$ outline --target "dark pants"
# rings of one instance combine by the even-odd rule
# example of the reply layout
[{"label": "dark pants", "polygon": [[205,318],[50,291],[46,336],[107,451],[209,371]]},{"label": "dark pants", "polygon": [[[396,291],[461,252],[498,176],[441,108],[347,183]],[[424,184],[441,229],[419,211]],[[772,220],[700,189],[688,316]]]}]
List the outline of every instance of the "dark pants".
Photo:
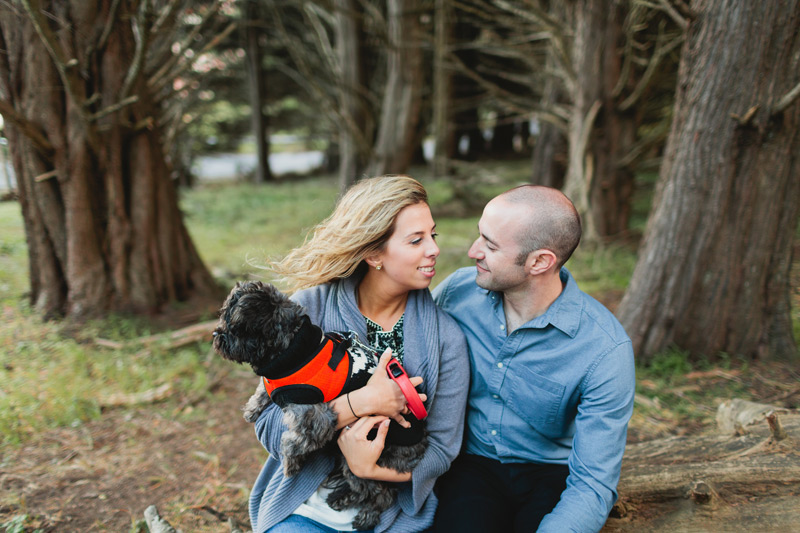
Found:
[{"label": "dark pants", "polygon": [[534,532],[544,516],[554,508],[566,486],[568,467],[564,465],[521,463],[501,463],[481,456],[462,454],[453,463],[450,470],[437,481],[435,492],[439,500],[434,525],[430,532],[479,532],[483,533],[498,532]]}]

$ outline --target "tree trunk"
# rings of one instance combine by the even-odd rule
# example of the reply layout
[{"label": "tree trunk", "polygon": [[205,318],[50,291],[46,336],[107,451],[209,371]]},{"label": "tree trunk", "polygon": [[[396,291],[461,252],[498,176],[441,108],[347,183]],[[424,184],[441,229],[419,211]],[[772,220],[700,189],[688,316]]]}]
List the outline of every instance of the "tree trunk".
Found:
[{"label": "tree trunk", "polygon": [[539,134],[535,137],[532,158],[532,166],[531,183],[559,189],[563,188],[567,156],[567,149],[566,140],[562,132],[553,124],[546,122],[539,122]]},{"label": "tree trunk", "polygon": [[421,111],[423,82],[421,41],[419,19],[419,0],[387,0],[388,47],[387,54],[387,76],[378,135],[369,171],[369,175],[402,174],[407,171],[418,143],[418,125]]},{"label": "tree trunk", "polygon": [[251,123],[254,136],[257,158],[257,165],[255,179],[256,184],[274,180],[269,164],[270,140],[268,129],[269,125],[269,120],[264,111],[267,95],[264,70],[262,59],[262,48],[259,43],[260,31],[257,22],[261,20],[261,15],[258,3],[254,1],[246,2],[245,31],[245,36],[249,90],[249,95],[251,110]]},{"label": "tree trunk", "polygon": [[[568,149],[565,131],[552,121],[543,120],[537,117],[538,134],[534,136],[534,145],[531,162],[531,184],[545,186],[560,189],[564,186],[568,157]],[[541,105],[543,109],[552,109],[564,104],[566,99],[564,81],[552,75],[545,76]],[[552,2],[550,6],[550,15],[556,20],[561,21],[563,26],[572,27],[572,11],[565,2]],[[560,65],[556,55],[555,47],[552,43],[546,49],[545,71],[556,72]]]},{"label": "tree trunk", "polygon": [[630,218],[635,176],[632,168],[623,165],[619,162],[626,156],[637,139],[637,123],[634,109],[622,113],[618,109],[614,89],[620,79],[622,62],[623,23],[625,19],[625,9],[619,1],[606,7],[607,13],[604,19],[604,40],[601,59],[602,63],[601,76],[597,83],[601,90],[602,105],[589,149],[595,162],[594,168],[595,176],[591,178],[590,201],[591,217],[599,235],[603,237],[614,236],[627,231]]},{"label": "tree trunk", "polygon": [[768,0],[744,3],[727,0],[696,0],[691,6],[696,15],[690,25],[681,60],[674,116],[652,210],[632,280],[619,308],[620,319],[633,341],[636,353],[646,358],[672,345],[698,356],[721,352],[757,357],[797,358],[797,351],[792,334],[789,277],[792,260],[792,248],[800,207],[800,101],[800,3],[790,0]]},{"label": "tree trunk", "polygon": [[571,115],[568,128],[569,156],[564,192],[572,199],[582,217],[584,226],[584,242],[596,242],[602,237],[613,235],[627,229],[630,212],[634,175],[632,171],[619,165],[620,159],[627,154],[636,138],[636,125],[630,116],[619,113],[616,108],[616,99],[612,93],[620,75],[622,23],[624,19],[624,6],[619,2],[609,3],[601,0],[579,0],[574,3],[575,37],[572,47],[572,58],[575,80],[573,87]]},{"label": "tree trunk", "polygon": [[452,124],[452,89],[453,75],[447,64],[452,31],[453,17],[452,8],[447,0],[435,0],[435,23],[433,61],[434,68],[433,97],[433,128],[435,139],[435,145],[433,163],[433,176],[438,177],[444,177],[450,174],[448,159],[452,156],[454,140],[454,134]]},{"label": "tree trunk", "polygon": [[98,113],[126,96],[123,87],[136,46],[130,20],[136,15],[121,5],[106,41],[97,47],[113,2],[86,3],[77,1],[24,4],[26,8],[0,7],[0,45],[5,52],[0,60],[0,88],[12,159],[16,173],[28,245],[32,304],[46,316],[66,314],[78,318],[111,310],[156,311],[170,301],[217,290],[214,281],[202,263],[183,224],[175,191],[161,145],[156,106],[148,97],[143,78],[132,90],[139,100],[112,113]]},{"label": "tree trunk", "polygon": [[365,89],[362,50],[362,19],[358,0],[335,0],[336,40],[336,47],[339,64],[339,90],[340,108],[339,147],[340,153],[339,176],[340,190],[344,191],[349,185],[357,181],[365,167],[365,139],[369,138],[366,131],[366,105],[363,99]]}]

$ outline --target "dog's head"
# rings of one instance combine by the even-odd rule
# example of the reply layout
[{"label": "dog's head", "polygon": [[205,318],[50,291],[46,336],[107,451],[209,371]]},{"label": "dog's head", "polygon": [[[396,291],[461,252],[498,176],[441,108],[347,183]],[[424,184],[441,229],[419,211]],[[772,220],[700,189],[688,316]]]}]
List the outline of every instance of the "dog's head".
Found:
[{"label": "dog's head", "polygon": [[223,358],[241,363],[249,363],[255,368],[269,364],[276,355],[287,349],[296,334],[303,324],[304,313],[302,307],[292,301],[272,285],[256,281],[254,282],[237,282],[221,308],[219,321],[214,333],[213,348]]}]

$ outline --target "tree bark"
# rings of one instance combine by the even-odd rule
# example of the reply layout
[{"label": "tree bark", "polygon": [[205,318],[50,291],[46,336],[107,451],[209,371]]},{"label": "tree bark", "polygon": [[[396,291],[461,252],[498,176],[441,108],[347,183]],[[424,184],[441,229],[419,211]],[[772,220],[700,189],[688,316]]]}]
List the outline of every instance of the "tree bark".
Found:
[{"label": "tree bark", "polygon": [[363,32],[361,27],[362,19],[358,0],[335,0],[336,40],[336,48],[339,65],[339,102],[340,110],[339,147],[340,153],[339,176],[340,190],[344,191],[348,186],[358,180],[365,167],[365,139],[369,138],[366,128],[367,109],[363,97],[365,91],[362,49]]},{"label": "tree bark", "polygon": [[634,175],[631,170],[619,165],[619,161],[628,153],[636,138],[636,125],[630,115],[618,112],[613,91],[620,77],[622,24],[625,18],[623,3],[617,2],[609,3],[601,0],[579,0],[574,3],[575,36],[572,48],[572,62],[576,81],[572,87],[572,109],[568,127],[569,155],[564,191],[573,201],[582,217],[584,228],[584,242],[598,242],[601,237],[611,236],[627,229],[630,212]]},{"label": "tree bark", "polygon": [[216,291],[215,283],[201,261],[184,226],[175,191],[161,145],[157,106],[149,95],[143,75],[132,87],[137,100],[112,112],[103,112],[126,96],[125,82],[142,35],[134,36],[132,25],[138,14],[126,12],[126,4],[111,14],[111,0],[88,4],[76,1],[24,2],[27,11],[7,5],[0,7],[0,40],[4,53],[0,62],[0,99],[14,110],[14,118],[6,124],[28,242],[32,304],[46,316],[66,314],[78,318],[111,310],[156,311],[169,301]]},{"label": "tree bark", "polygon": [[448,58],[450,42],[452,37],[452,8],[447,0],[436,0],[435,7],[434,55],[433,112],[433,127],[435,139],[434,157],[432,166],[434,177],[444,177],[450,175],[449,160],[452,155],[454,140],[451,103],[453,76],[452,72],[448,67]]},{"label": "tree bark", "polygon": [[619,310],[620,319],[633,340],[635,352],[644,359],[672,345],[698,356],[723,352],[748,356],[797,359],[797,351],[792,333],[789,280],[793,243],[800,207],[800,101],[791,92],[800,85],[800,4],[791,0],[768,0],[744,3],[727,0],[695,0],[690,7],[696,15],[690,24],[681,60],[673,120],[653,206],[636,268]]},{"label": "tree bark", "polygon": [[387,0],[387,11],[388,46],[387,55],[387,75],[378,134],[368,175],[402,174],[407,171],[419,141],[417,128],[422,104],[423,74],[422,69],[423,65],[419,19],[419,9],[420,5],[418,0]]},{"label": "tree bark", "polygon": [[262,48],[259,43],[260,33],[257,22],[261,20],[261,11],[257,2],[249,1],[246,5],[245,35],[249,89],[249,96],[251,108],[251,123],[255,141],[257,160],[255,183],[261,183],[274,180],[269,163],[270,142],[269,131],[269,120],[264,111],[264,106],[267,100],[267,90],[262,59]]}]

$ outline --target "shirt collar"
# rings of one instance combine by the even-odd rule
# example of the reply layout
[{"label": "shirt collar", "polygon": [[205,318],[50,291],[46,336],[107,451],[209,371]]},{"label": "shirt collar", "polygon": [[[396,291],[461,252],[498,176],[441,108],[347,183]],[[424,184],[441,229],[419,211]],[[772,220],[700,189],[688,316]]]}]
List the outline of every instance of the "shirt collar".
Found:
[{"label": "shirt collar", "polygon": [[[578,331],[583,308],[583,300],[577,283],[567,269],[562,267],[559,275],[563,286],[562,292],[544,314],[531,320],[521,327],[526,328],[545,328],[549,323],[569,336],[574,338]],[[502,293],[482,289],[492,300],[493,306],[500,312],[499,306],[502,302]]]}]

